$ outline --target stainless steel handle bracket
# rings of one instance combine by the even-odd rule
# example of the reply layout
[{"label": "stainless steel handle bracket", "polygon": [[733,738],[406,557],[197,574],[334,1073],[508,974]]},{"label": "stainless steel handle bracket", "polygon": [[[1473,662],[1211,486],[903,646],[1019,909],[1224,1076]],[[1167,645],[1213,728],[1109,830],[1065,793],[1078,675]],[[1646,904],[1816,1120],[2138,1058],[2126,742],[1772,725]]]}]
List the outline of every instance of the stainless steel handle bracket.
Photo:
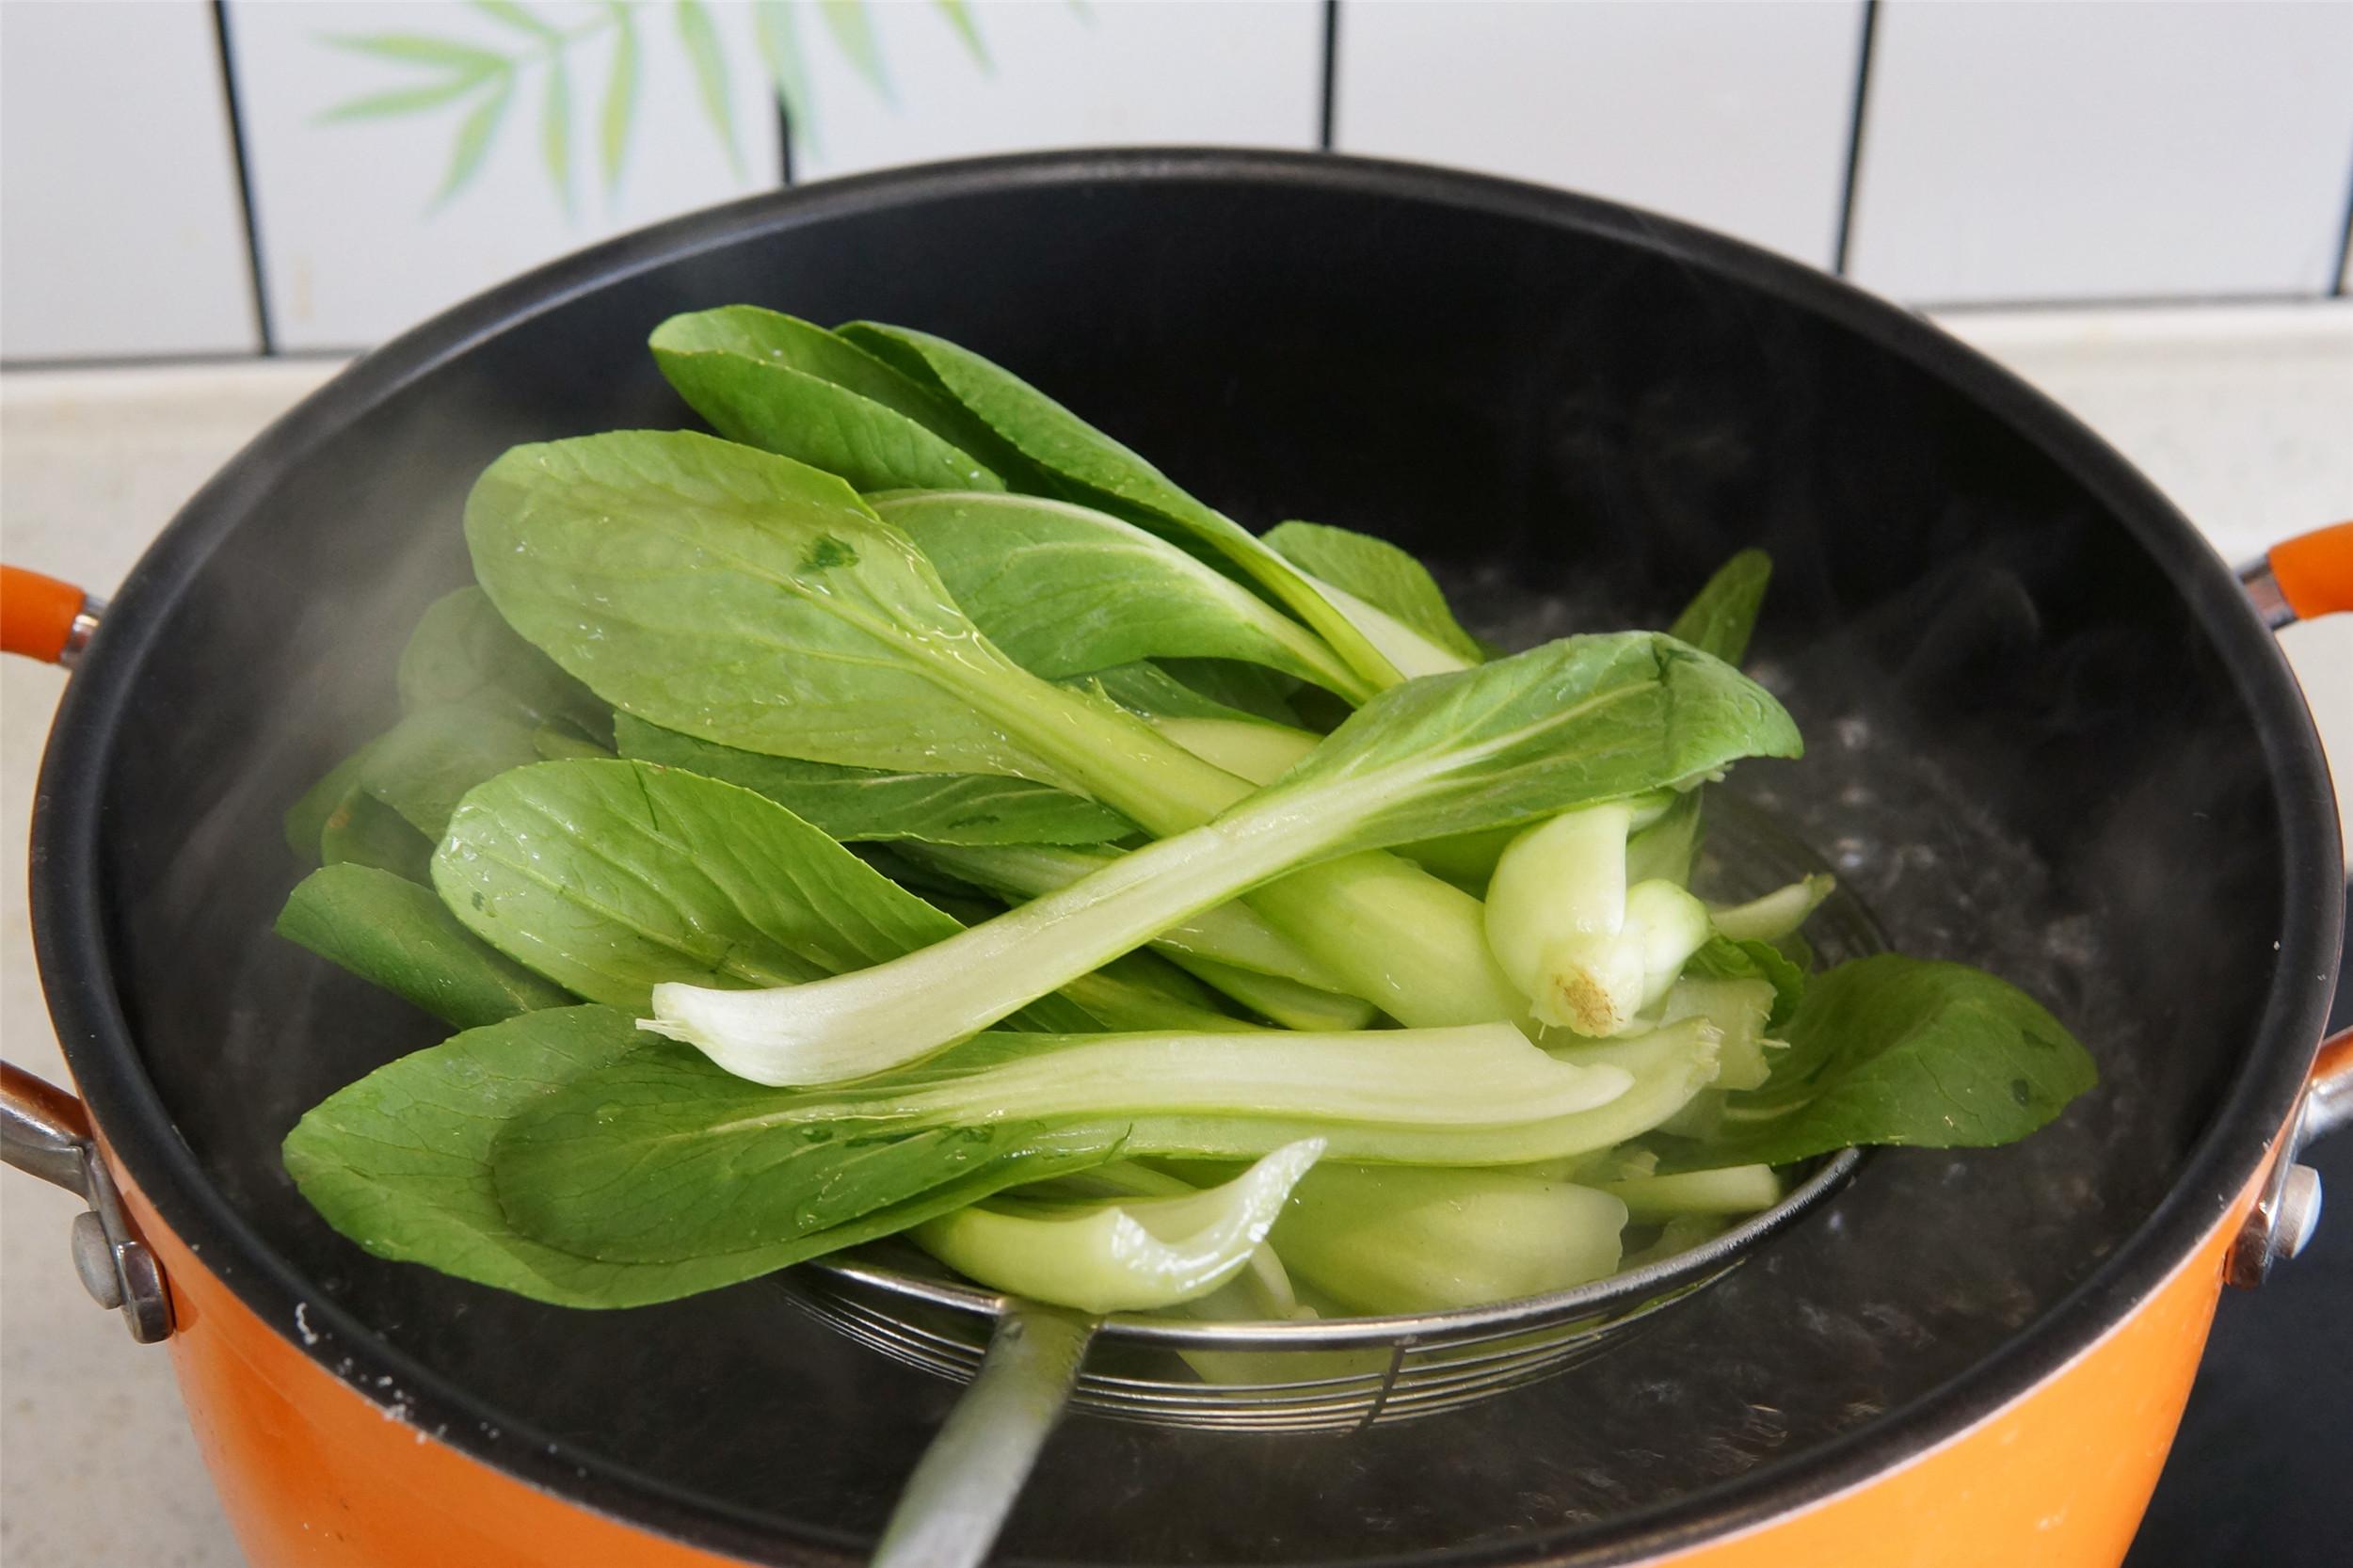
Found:
[{"label": "stainless steel handle bracket", "polygon": [[98,1151],[86,1113],[75,1097],[10,1064],[0,1066],[0,1160],[81,1196],[88,1208],[75,1218],[70,1239],[76,1273],[98,1304],[120,1312],[132,1338],[137,1343],[158,1343],[171,1334],[169,1296],[161,1266],[134,1228],[114,1182]]},{"label": "stainless steel handle bracket", "polygon": [[2315,1231],[2323,1204],[2320,1174],[2296,1158],[2305,1146],[2353,1119],[2353,1030],[2346,1030],[2322,1042],[2312,1078],[2284,1139],[2263,1194],[2233,1244],[2225,1274],[2230,1284],[2250,1288],[2263,1282],[2276,1263],[2297,1256]]}]

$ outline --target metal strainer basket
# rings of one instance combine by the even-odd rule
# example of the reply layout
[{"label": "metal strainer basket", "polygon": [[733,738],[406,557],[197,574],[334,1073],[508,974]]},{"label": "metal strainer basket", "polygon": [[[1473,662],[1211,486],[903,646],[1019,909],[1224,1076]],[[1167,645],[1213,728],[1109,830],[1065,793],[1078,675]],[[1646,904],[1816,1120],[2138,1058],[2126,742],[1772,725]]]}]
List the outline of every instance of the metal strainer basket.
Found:
[{"label": "metal strainer basket", "polygon": [[[1436,1416],[1559,1372],[1624,1341],[1662,1311],[1712,1283],[1841,1187],[1862,1160],[1852,1149],[1820,1160],[1777,1205],[1693,1249],[1586,1287],[1490,1305],[1417,1315],[1300,1321],[1193,1321],[1125,1314],[1097,1319],[1026,1302],[963,1282],[904,1242],[884,1242],[780,1276],[795,1304],[860,1344],[906,1366],[972,1384],[910,1478],[873,1559],[879,1568],[960,1568],[982,1560],[1057,1419],[1068,1407],[1116,1419],[1225,1432],[1330,1432]],[[1718,792],[1709,798],[1709,832],[1695,884],[1723,899],[1746,899],[1826,867],[1822,859],[1762,811]],[[1869,913],[1842,889],[1818,908],[1806,929],[1823,961],[1833,964],[1885,949]]]}]

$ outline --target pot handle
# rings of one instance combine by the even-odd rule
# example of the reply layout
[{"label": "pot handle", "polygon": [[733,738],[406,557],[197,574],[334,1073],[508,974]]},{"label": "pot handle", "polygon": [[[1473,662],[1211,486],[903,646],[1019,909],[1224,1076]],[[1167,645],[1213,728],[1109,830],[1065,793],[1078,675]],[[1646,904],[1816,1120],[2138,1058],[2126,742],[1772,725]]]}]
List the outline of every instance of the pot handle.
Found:
[{"label": "pot handle", "polygon": [[2323,1039],[2303,1095],[2258,1202],[2233,1243],[2224,1272],[2230,1284],[2249,1288],[2262,1284],[2276,1264],[2296,1257],[2315,1231],[2323,1204],[2319,1171],[2296,1158],[2306,1145],[2353,1120],[2353,1027]]},{"label": "pot handle", "polygon": [[171,1334],[169,1298],[161,1268],[134,1227],[100,1153],[84,1106],[75,1096],[11,1064],[0,1063],[0,1160],[82,1196],[88,1208],[75,1218],[70,1234],[74,1266],[86,1288],[100,1305],[120,1311],[134,1341],[156,1343]]},{"label": "pot handle", "polygon": [[70,667],[76,663],[104,613],[104,603],[70,584],[23,568],[0,566],[0,650]]},{"label": "pot handle", "polygon": [[2274,546],[2263,558],[2239,568],[2240,579],[2266,625],[2274,629],[2331,613],[2353,612],[2353,520],[2312,531]]}]

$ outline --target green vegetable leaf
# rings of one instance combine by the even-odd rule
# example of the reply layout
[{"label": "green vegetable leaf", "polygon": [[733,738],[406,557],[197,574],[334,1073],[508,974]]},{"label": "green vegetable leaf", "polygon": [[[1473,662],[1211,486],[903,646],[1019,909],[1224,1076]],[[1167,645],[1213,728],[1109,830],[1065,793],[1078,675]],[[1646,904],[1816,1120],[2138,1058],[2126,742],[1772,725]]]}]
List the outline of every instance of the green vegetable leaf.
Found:
[{"label": "green vegetable leaf", "polygon": [[1739,552],[1716,571],[1673,624],[1670,634],[1736,665],[1744,659],[1771,574],[1771,558],[1762,550],[1750,549]]},{"label": "green vegetable leaf", "polygon": [[368,748],[360,781],[367,792],[394,809],[422,834],[438,840],[462,796],[476,785],[510,768],[540,760],[535,725],[494,703],[477,700],[419,709],[408,714]]},{"label": "green vegetable leaf", "polygon": [[930,493],[876,499],[876,514],[908,535],[936,568],[958,604],[997,646],[1024,668],[1051,679],[1165,656],[1232,659],[1267,665],[1360,701],[1373,693],[1321,639],[1194,557],[1116,518],[1073,504],[1028,496]]},{"label": "green vegetable leaf", "polygon": [[379,869],[422,886],[428,881],[434,840],[387,806],[355,784],[322,824],[316,847],[317,857],[325,866],[352,865]]},{"label": "green vegetable leaf", "polygon": [[996,1159],[1054,1138],[1114,1150],[1135,1113],[1330,1121],[1333,1157],[1374,1144],[1387,1128],[1433,1128],[1455,1135],[1586,1112],[1625,1096],[1632,1080],[1622,1068],[1559,1064],[1505,1024],[1431,1032],[1080,1036],[985,1034],[919,1066],[824,1091],[756,1089],[682,1048],[636,1051],[577,1080],[508,1122],[492,1153],[502,1204],[519,1229],[566,1249],[612,1260],[666,1260],[766,1243],[856,1218],[868,1208],[902,1201],[970,1160]]},{"label": "green vegetable leaf", "polygon": [[614,46],[599,115],[599,144],[601,171],[608,199],[617,189],[626,158],[639,77],[639,49],[634,21],[627,4],[615,0],[607,8],[614,24]]},{"label": "green vegetable leaf", "polygon": [[1181,684],[1211,701],[1247,715],[1288,726],[1303,726],[1303,720],[1290,700],[1300,683],[1257,664],[1210,659],[1156,660],[1160,669]]},{"label": "green vegetable leaf", "polygon": [[623,713],[616,726],[621,754],[728,781],[763,795],[840,841],[912,840],[939,844],[1088,844],[1124,838],[1136,830],[1124,817],[1080,796],[1021,779],[996,776],[887,772],[765,756],[681,734]]},{"label": "green vegetable leaf", "polygon": [[1290,564],[1239,524],[1193,498],[1136,453],[1102,433],[1036,389],[975,353],[930,334],[863,321],[840,328],[841,334],[878,353],[887,343],[894,365],[918,359],[950,394],[1057,481],[1068,499],[1122,514],[1216,560],[1228,561],[1321,635],[1364,680],[1377,687],[1396,682],[1400,672],[1346,615]]},{"label": "green vegetable leaf", "polygon": [[904,407],[936,403],[890,369],[824,330],[775,312],[736,307],[672,317],[654,331],[649,344],[665,376],[687,401],[727,438],[838,474],[859,491],[919,488],[959,490],[1001,489],[1002,482],[986,465],[934,432],[937,424],[908,414]]},{"label": "green vegetable leaf", "polygon": [[1688,961],[1684,972],[1706,979],[1760,979],[1773,986],[1775,1000],[1767,1027],[1779,1032],[1794,1015],[1807,988],[1805,970],[1770,944],[1761,940],[1732,940],[1720,935],[1710,937]]},{"label": "green vegetable leaf", "polygon": [[287,1137],[282,1157],[300,1192],[330,1224],[368,1251],[563,1306],[617,1308],[666,1301],[726,1286],[904,1228],[1015,1185],[1097,1165],[1114,1150],[1046,1141],[1004,1158],[972,1163],[908,1203],[870,1211],[852,1224],[796,1235],[783,1242],[655,1264],[603,1263],[544,1245],[516,1230],[501,1207],[490,1166],[490,1146],[503,1126],[533,1102],[649,1044],[623,1013],[589,1006],[539,1011],[471,1032],[382,1067],[312,1109]]},{"label": "green vegetable leaf", "polygon": [[480,588],[468,585],[429,604],[400,658],[397,679],[404,712],[472,703],[494,709],[532,725],[559,721],[596,740],[610,741],[614,722],[610,707],[513,631]]},{"label": "green vegetable leaf", "polygon": [[[792,990],[744,995],[665,984],[653,994],[656,1029],[697,1045],[732,1071],[769,1083],[823,1082],[881,1070],[954,1041],[1200,911],[1302,867],[1343,853],[1551,816],[1574,806],[1640,793],[1758,755],[1795,755],[1796,727],[1769,695],[1724,664],[1657,633],[1574,637],[1457,674],[1422,679],[1382,693],[1280,779],[1201,828],[1155,841],[1016,911],[886,966]],[[1268,887],[1253,904],[1292,936],[1301,935],[1297,900],[1311,892],[1332,902],[1346,890],[1309,875]],[[1369,999],[1403,1018],[1386,992]],[[1493,971],[1482,949],[1479,973]]]},{"label": "green vegetable leaf", "polygon": [[[730,784],[639,761],[607,760],[547,762],[505,772],[472,792],[454,814],[431,872],[441,899],[464,927],[505,954],[593,1002],[644,1011],[653,984],[679,981],[736,987],[794,984],[882,963],[959,933],[959,922],[883,876],[820,831],[768,800]],[[1063,999],[1046,998],[1020,1016],[1023,1027],[1093,1028],[1097,1017]]]},{"label": "green vegetable leaf", "polygon": [[819,13],[840,51],[859,75],[887,102],[893,97],[871,19],[860,0],[817,0]]},{"label": "green vegetable leaf", "polygon": [[[739,305],[675,315],[657,328],[648,342],[665,376],[697,411],[728,437],[842,474],[860,489],[876,490],[934,484],[950,488],[1002,488],[1001,473],[1032,472],[1023,458],[986,425],[939,392],[928,373],[916,379],[833,331],[776,311]],[[831,465],[824,454],[849,449],[853,434],[875,446],[904,445],[923,465],[937,466],[948,477],[934,480],[913,466],[901,475],[880,471],[869,480]],[[845,432],[804,428],[827,422],[844,424]],[[912,437],[876,408],[914,424]]]},{"label": "green vegetable leaf", "polygon": [[287,808],[282,820],[283,839],[296,855],[315,865],[321,861],[320,838],[328,821],[359,787],[371,742],[339,761]]},{"label": "green vegetable leaf", "polygon": [[1654,634],[1575,636],[1453,675],[1429,677],[1385,692],[1349,719],[1286,776],[1243,808],[1256,816],[1336,807],[1351,820],[1341,844],[1360,849],[1526,822],[1586,803],[1635,794],[1708,774],[1744,757],[1797,757],[1802,749],[1796,727],[1776,699],[1727,664]]},{"label": "green vegetable leaf", "polygon": [[467,932],[429,888],[395,874],[359,864],[334,864],[313,872],[295,888],[275,925],[280,935],[458,1028],[472,1028],[528,1011],[569,1004],[570,994],[514,963]]},{"label": "green vegetable leaf", "polygon": [[676,0],[674,13],[678,36],[692,67],[702,109],[726,149],[731,169],[739,180],[744,177],[744,162],[733,121],[724,45],[707,7],[699,0]]},{"label": "green vegetable leaf", "polygon": [[1968,966],[1881,954],[1841,965],[1811,980],[1784,1033],[1792,1048],[1762,1089],[1727,1095],[1721,1136],[1662,1157],[1662,1170],[1787,1163],[1854,1145],[1977,1146],[2012,1143],[2044,1125],[2096,1081],[2096,1068],[2082,1046],[2044,1007],[2004,981]]},{"label": "green vegetable leaf", "polygon": [[1286,521],[1265,534],[1266,544],[1305,571],[1374,606],[1467,664],[1482,663],[1486,655],[1478,642],[1461,627],[1429,570],[1410,553],[1383,539],[1349,530],[1302,521]]},{"label": "green vegetable leaf", "polygon": [[428,205],[428,210],[439,208],[455,196],[474,176],[488,153],[501,121],[513,98],[514,81],[511,72],[499,74],[490,92],[475,105],[459,124],[441,184]]},{"label": "green vegetable leaf", "polygon": [[479,580],[508,622],[613,705],[665,727],[745,749],[859,767],[1007,775],[1069,789],[1074,776],[1013,737],[1009,723],[1030,728],[1038,703],[1103,711],[1070,731],[1071,752],[1094,755],[1116,712],[1033,680],[983,640],[912,543],[874,517],[839,479],[788,459],[692,433],[627,432],[513,449],[486,471],[467,502],[466,527]]}]

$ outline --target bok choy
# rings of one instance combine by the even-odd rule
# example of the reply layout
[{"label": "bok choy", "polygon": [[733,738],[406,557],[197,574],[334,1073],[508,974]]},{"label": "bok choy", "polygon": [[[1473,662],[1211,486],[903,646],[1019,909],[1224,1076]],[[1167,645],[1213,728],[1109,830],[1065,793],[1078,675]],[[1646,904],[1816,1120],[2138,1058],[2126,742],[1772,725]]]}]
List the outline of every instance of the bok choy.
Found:
[{"label": "bok choy", "polygon": [[1740,552],[1666,632],[1596,629],[1506,655],[1464,628],[1430,569],[1394,544],[1336,526],[1288,521],[1258,536],[1007,370],[933,335],[865,322],[836,329],[739,305],[662,322],[651,339],[658,367],[714,430],[593,433],[508,451],[476,483],[462,518],[477,581],[429,606],[396,671],[400,716],[288,809],[288,842],[319,865],[288,897],[281,933],[461,1032],[380,1067],[315,1106],[285,1137],[286,1168],[322,1215],[367,1250],[566,1306],[630,1307],[714,1288],[896,1234],[987,1287],[1089,1312],[1166,1310],[1209,1319],[1439,1311],[1564,1289],[1663,1257],[1780,1200],[1805,1160],[1855,1144],[1990,1144],[2025,1137],[2093,1083],[2089,1056],[2041,1005],[1981,970],[1881,954],[1817,971],[1802,928],[1835,888],[1821,874],[1744,901],[1699,880],[1708,794],[1730,770],[1801,752],[1789,712],[1738,667],[1757,625],[1770,563]]}]

